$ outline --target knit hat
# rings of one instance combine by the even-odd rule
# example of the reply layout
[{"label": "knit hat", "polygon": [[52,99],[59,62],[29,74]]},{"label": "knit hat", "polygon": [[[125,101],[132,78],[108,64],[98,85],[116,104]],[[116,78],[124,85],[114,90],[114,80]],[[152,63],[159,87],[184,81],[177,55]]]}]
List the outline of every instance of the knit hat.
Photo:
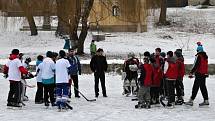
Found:
[{"label": "knit hat", "polygon": [[180,50],[176,50],[174,53],[176,57],[181,57],[182,56],[182,52]]},{"label": "knit hat", "polygon": [[96,51],[99,52],[104,52],[102,48],[100,48]]},{"label": "knit hat", "polygon": [[171,57],[173,57],[173,52],[172,51],[168,51],[167,54],[168,55]]},{"label": "knit hat", "polygon": [[146,51],[145,53],[144,51],[144,56],[146,57],[150,57],[150,52]]},{"label": "knit hat", "polygon": [[19,50],[17,49],[13,49],[11,53],[11,54],[18,55],[19,55]]},{"label": "knit hat", "polygon": [[161,52],[160,55],[161,56],[164,58],[166,57],[166,53],[165,52]]},{"label": "knit hat", "polygon": [[24,60],[29,63],[32,61],[30,57],[28,57]]},{"label": "knit hat", "polygon": [[53,52],[49,51],[47,51],[46,56],[52,58],[53,56]]},{"label": "knit hat", "polygon": [[64,50],[60,50],[59,52],[59,56],[62,58],[64,58],[66,56],[66,52]]},{"label": "knit hat", "polygon": [[38,59],[36,60],[43,61],[44,57],[42,55],[38,55],[37,58]]},{"label": "knit hat", "polygon": [[161,52],[161,48],[156,48],[155,51]]},{"label": "knit hat", "polygon": [[198,47],[200,45],[202,45],[200,41],[198,42],[197,43]]},{"label": "knit hat", "polygon": [[135,57],[135,54],[132,52],[131,51],[128,55],[128,59],[129,58]]},{"label": "knit hat", "polygon": [[204,52],[204,50],[202,46],[198,46],[197,48],[197,52]]}]

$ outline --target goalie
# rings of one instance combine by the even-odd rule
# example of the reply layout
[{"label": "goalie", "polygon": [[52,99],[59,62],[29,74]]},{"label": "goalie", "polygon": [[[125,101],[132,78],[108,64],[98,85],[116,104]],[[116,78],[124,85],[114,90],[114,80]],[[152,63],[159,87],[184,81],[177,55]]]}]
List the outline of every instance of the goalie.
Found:
[{"label": "goalie", "polygon": [[123,73],[124,77],[123,90],[124,90],[123,95],[129,96],[132,92],[133,95],[137,95],[138,89],[137,81],[138,73],[138,69],[139,61],[136,57],[135,59],[135,54],[133,53],[129,53],[128,55],[128,59],[124,62],[123,71],[124,75]]}]

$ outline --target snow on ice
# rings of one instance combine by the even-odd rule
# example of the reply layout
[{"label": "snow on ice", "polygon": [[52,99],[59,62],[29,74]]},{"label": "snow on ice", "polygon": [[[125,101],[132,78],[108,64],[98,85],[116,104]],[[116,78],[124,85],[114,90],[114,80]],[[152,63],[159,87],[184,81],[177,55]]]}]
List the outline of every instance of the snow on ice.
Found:
[{"label": "snow on ice", "polygon": [[[45,106],[42,104],[34,104],[34,99],[36,88],[32,89],[28,88],[27,90],[27,94],[30,100],[26,102],[26,106],[19,110],[15,110],[7,109],[6,105],[7,101],[7,96],[9,88],[9,82],[1,76],[0,77],[0,115],[0,120],[3,121],[41,121],[65,121],[69,120],[78,121],[146,121],[184,121],[214,121],[215,117],[214,113],[215,111],[215,104],[214,102],[215,98],[213,94],[215,88],[214,76],[212,76],[207,79],[207,83],[210,101],[210,107],[199,108],[198,103],[202,102],[202,97],[200,91],[196,98],[194,106],[192,107],[181,105],[183,106],[177,106],[173,109],[166,109],[161,106],[152,107],[151,109],[135,109],[134,107],[137,102],[135,101],[131,101],[132,97],[126,97],[122,95],[122,81],[120,76],[110,73],[106,75],[106,82],[107,92],[108,98],[103,98],[100,91],[100,96],[96,102],[87,102],[82,96],[80,99],[74,98],[74,95],[72,95],[71,104],[73,106],[74,110],[71,111],[69,110],[65,112],[57,112],[56,108],[45,109]],[[94,78],[92,74],[90,75],[80,75],[80,89],[88,98],[93,99],[94,97]],[[185,88],[185,100],[188,100],[192,90],[193,79],[188,79],[186,76],[184,80]],[[27,81],[31,85],[36,84],[36,79],[32,79]]]}]

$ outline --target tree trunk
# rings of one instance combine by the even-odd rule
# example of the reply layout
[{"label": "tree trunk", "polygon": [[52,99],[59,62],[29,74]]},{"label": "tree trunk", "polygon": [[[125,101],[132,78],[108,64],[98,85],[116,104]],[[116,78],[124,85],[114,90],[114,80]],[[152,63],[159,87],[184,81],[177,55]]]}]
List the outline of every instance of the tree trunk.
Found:
[{"label": "tree trunk", "polygon": [[78,46],[77,54],[80,54],[78,55],[83,54],[84,54],[84,42],[87,36],[88,32],[88,30],[87,19],[85,19],[81,18],[83,19],[82,22],[82,27],[81,32],[79,37]]},{"label": "tree trunk", "polygon": [[69,20],[68,21],[68,16],[67,12],[65,12],[67,1],[65,0],[56,0],[57,8],[58,24],[56,32],[57,35],[62,35],[69,34],[69,28],[67,24],[67,23]]},{"label": "tree trunk", "polygon": [[30,27],[31,32],[31,36],[35,36],[39,34],[38,33],[36,25],[34,19],[32,15],[28,15],[26,16]]},{"label": "tree trunk", "polygon": [[28,21],[31,33],[31,36],[34,36],[38,35],[37,28],[32,14],[29,6],[27,2],[27,0],[18,0],[18,2],[24,13],[24,14],[26,17]]},{"label": "tree trunk", "polygon": [[89,15],[90,15],[90,12],[93,6],[94,0],[89,0],[87,4],[86,2],[84,6],[85,6],[84,11],[82,17],[82,27],[81,32],[79,37],[78,46],[77,54],[84,54],[84,43],[86,39],[88,32],[88,31],[89,28],[87,24]]},{"label": "tree trunk", "polygon": [[166,19],[167,5],[167,0],[161,0],[161,10],[159,20],[159,24],[163,25],[167,25],[167,23],[168,23]]},{"label": "tree trunk", "polygon": [[206,0],[201,4],[204,5],[210,5],[210,0]]},{"label": "tree trunk", "polygon": [[81,16],[81,0],[75,0],[74,5],[75,5],[73,10],[71,11],[74,12],[73,18],[72,16],[70,20],[71,22],[71,26],[70,30],[71,29],[70,31],[71,43],[73,43],[72,48],[77,49],[78,47],[78,43],[79,39],[78,34],[78,29],[79,23]]},{"label": "tree trunk", "polygon": [[0,0],[0,12],[2,9],[2,1]]}]

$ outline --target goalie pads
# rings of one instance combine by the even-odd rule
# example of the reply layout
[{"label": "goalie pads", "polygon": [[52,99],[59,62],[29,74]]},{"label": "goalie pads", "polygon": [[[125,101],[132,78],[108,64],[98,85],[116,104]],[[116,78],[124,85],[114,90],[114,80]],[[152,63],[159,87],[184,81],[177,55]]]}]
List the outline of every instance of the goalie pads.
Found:
[{"label": "goalie pads", "polygon": [[137,71],[138,70],[138,66],[136,65],[129,65],[129,70],[132,71]]}]

